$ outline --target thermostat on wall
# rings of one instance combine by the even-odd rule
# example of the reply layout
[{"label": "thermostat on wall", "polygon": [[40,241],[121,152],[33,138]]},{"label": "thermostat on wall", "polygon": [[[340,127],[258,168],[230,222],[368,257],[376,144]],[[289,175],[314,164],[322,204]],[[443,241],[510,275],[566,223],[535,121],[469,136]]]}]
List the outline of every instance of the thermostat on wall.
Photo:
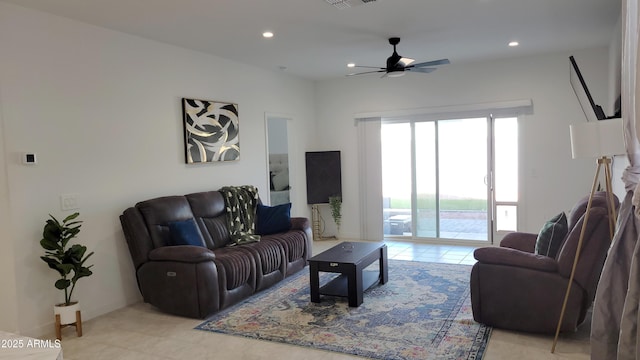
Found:
[{"label": "thermostat on wall", "polygon": [[25,153],[23,154],[23,158],[22,160],[24,165],[33,165],[37,163],[36,154],[34,153]]}]

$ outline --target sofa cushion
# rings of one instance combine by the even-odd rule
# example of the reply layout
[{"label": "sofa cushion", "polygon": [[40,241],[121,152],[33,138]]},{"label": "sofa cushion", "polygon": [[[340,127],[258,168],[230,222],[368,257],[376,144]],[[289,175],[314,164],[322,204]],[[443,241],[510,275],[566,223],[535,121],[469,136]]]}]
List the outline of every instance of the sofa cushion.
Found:
[{"label": "sofa cushion", "polygon": [[291,229],[291,216],[290,218],[291,203],[287,203],[271,207],[259,204],[257,208],[257,234],[262,235],[267,235],[287,231]]},{"label": "sofa cushion", "polygon": [[568,232],[567,218],[565,213],[563,212],[555,216],[545,223],[539,233],[536,241],[535,252],[536,255],[544,255],[550,257],[555,258]]},{"label": "sofa cushion", "polygon": [[180,221],[176,221],[168,223],[170,234],[170,245],[174,246],[181,245],[205,246],[202,236],[194,219],[190,217],[190,219]]},{"label": "sofa cushion", "polygon": [[236,247],[227,247],[214,250],[216,266],[218,270],[219,280],[222,292],[236,289],[242,287],[247,286],[251,289],[251,293],[255,291],[256,273],[256,267],[254,258],[249,251],[240,246]]}]

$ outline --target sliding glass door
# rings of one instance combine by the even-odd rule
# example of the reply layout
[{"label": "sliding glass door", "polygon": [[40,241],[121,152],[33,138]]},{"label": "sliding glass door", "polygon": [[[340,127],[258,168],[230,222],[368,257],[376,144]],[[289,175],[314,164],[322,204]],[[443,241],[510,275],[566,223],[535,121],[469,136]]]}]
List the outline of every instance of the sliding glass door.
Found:
[{"label": "sliding glass door", "polygon": [[488,191],[486,178],[487,170],[487,120],[480,118],[467,119],[445,120],[437,122],[438,130],[438,163],[437,170],[439,181],[439,208],[440,238],[474,240],[488,240]]},{"label": "sliding glass door", "polygon": [[412,213],[412,181],[411,176],[413,164],[412,149],[412,124],[407,122],[384,124],[381,130],[382,152],[383,211],[384,223],[384,235],[411,235]]},{"label": "sliding glass door", "polygon": [[[440,210],[438,184],[438,173],[433,170],[438,169],[438,152],[436,133],[436,122],[421,122],[414,124],[416,142],[415,143],[415,158],[416,168],[415,175],[416,179],[415,183],[416,203],[416,236],[432,238],[438,237],[439,232],[441,228],[438,214]],[[411,179],[410,175],[406,173],[408,178]]]},{"label": "sliding glass door", "polygon": [[386,122],[382,124],[381,132],[384,236],[409,236],[416,238],[489,241],[500,235],[497,231],[514,230],[517,223],[517,118],[494,119],[490,117],[418,121],[404,121]]}]

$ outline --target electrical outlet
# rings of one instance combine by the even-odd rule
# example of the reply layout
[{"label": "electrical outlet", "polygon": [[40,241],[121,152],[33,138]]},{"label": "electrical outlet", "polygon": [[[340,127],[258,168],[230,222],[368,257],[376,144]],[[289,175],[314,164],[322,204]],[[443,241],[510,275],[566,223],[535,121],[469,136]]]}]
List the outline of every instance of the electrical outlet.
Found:
[{"label": "electrical outlet", "polygon": [[79,194],[75,193],[73,194],[61,194],[60,196],[60,200],[61,210],[65,211],[68,210],[72,210],[79,209]]}]

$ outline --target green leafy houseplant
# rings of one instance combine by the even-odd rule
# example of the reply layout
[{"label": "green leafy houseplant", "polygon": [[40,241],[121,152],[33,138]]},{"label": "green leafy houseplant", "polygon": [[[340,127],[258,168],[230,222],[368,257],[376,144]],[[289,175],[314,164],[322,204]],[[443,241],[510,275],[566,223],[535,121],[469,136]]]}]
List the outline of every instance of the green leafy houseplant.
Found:
[{"label": "green leafy houseplant", "polygon": [[329,198],[329,204],[331,212],[332,217],[339,231],[340,228],[341,222],[341,207],[342,203],[341,198],[340,196],[332,196],[330,197]]},{"label": "green leafy houseplant", "polygon": [[85,255],[87,249],[86,246],[76,244],[69,246],[69,241],[77,236],[80,231],[82,221],[76,220],[79,215],[77,212],[66,217],[61,223],[54,217],[50,215],[51,219],[47,220],[43,232],[43,238],[40,242],[41,246],[45,249],[45,256],[41,256],[42,260],[47,263],[50,268],[57,271],[61,277],[54,283],[57,289],[64,290],[65,296],[65,306],[71,305],[71,297],[77,281],[81,278],[90,276],[93,272],[89,269],[94,265],[87,266],[83,265],[86,261],[94,252]]}]

